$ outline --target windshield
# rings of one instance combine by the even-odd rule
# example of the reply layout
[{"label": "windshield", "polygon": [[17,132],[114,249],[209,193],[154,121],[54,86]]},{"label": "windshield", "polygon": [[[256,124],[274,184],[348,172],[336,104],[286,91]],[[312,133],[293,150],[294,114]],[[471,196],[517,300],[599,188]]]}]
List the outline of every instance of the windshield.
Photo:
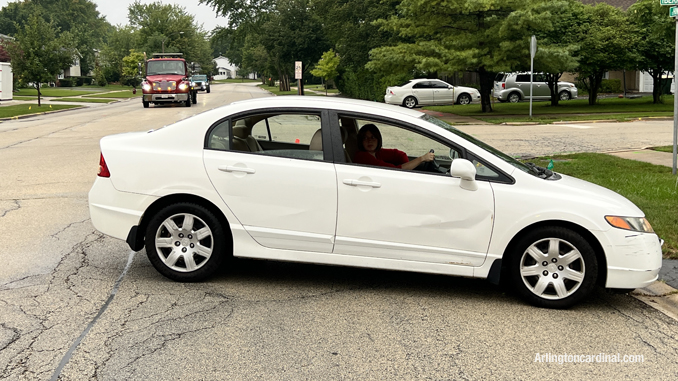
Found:
[{"label": "windshield", "polygon": [[147,66],[147,75],[155,75],[168,74],[185,75],[184,61],[172,60],[162,61],[148,61]]},{"label": "windshield", "polygon": [[192,80],[197,81],[205,81],[207,80],[207,76],[205,75],[196,75],[192,77]]},{"label": "windshield", "polygon": [[534,170],[529,166],[500,151],[477,139],[469,135],[434,117],[427,114],[423,114],[422,119],[447,130],[455,134],[480,147],[499,158],[524,172],[533,174]]}]

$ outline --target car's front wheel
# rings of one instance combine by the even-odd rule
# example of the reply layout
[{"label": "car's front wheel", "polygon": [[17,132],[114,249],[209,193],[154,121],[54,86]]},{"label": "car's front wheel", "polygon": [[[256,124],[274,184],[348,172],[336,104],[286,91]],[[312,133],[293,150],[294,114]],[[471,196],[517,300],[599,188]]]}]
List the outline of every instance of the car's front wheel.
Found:
[{"label": "car's front wheel", "polygon": [[472,100],[470,95],[468,94],[461,94],[458,98],[458,99],[457,103],[461,105],[466,105],[470,104]]},{"label": "car's front wheel", "polygon": [[409,96],[405,98],[403,102],[403,106],[404,106],[411,109],[417,106],[417,100],[413,96]]},{"label": "car's front wheel", "polygon": [[592,246],[579,234],[569,229],[561,227],[542,227],[536,229],[528,234],[519,241],[510,259],[509,270],[513,286],[521,297],[529,303],[539,307],[554,308],[568,308],[585,298],[593,289],[596,283],[598,268],[597,260]]},{"label": "car's front wheel", "polygon": [[142,101],[143,107],[145,108],[149,108],[149,102],[147,101]]},{"label": "car's front wheel", "polygon": [[206,92],[209,93],[210,93],[210,86],[208,86]]},{"label": "car's front wheel", "polygon": [[166,277],[175,281],[188,282],[201,281],[212,275],[218,270],[226,255],[226,237],[222,225],[213,213],[200,205],[189,203],[177,203],[165,207],[152,218],[147,227],[145,235],[145,244],[148,258],[157,271]]},{"label": "car's front wheel", "polygon": [[559,100],[564,101],[570,100],[570,93],[567,91],[564,90],[559,93]]},{"label": "car's front wheel", "polygon": [[520,94],[516,92],[512,92],[507,98],[510,103],[516,103],[520,101],[521,99]]}]

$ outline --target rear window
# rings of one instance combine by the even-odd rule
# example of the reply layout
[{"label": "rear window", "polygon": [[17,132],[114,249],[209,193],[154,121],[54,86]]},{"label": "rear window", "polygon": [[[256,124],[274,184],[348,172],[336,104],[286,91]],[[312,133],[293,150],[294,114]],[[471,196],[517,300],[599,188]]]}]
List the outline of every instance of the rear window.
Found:
[{"label": "rear window", "polygon": [[495,81],[500,82],[504,82],[505,80],[506,74],[502,73],[498,73],[495,78]]},{"label": "rear window", "polygon": [[395,86],[396,87],[401,87],[406,85],[412,81],[410,80],[407,81],[402,83],[401,83]]}]

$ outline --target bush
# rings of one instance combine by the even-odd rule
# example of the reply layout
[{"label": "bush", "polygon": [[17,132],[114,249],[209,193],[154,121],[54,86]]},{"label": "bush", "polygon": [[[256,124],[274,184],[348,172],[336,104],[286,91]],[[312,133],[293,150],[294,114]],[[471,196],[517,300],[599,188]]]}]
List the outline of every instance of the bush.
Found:
[{"label": "bush", "polygon": [[339,75],[335,83],[337,88],[345,97],[383,102],[386,88],[406,81],[411,78],[407,75],[402,74],[382,75],[363,69],[345,68]]},{"label": "bush", "polygon": [[57,85],[60,87],[73,87],[75,82],[73,78],[62,78],[64,79],[59,79]]},{"label": "bush", "polygon": [[76,86],[91,85],[93,82],[93,78],[91,77],[82,76],[80,77],[75,77],[77,81]]},{"label": "bush", "polygon": [[141,78],[137,77],[122,77],[121,82],[122,85],[135,87],[139,87],[142,81]]},{"label": "bush", "polygon": [[603,79],[601,85],[600,92],[603,93],[618,93],[623,92],[623,90],[621,80],[617,79]]}]

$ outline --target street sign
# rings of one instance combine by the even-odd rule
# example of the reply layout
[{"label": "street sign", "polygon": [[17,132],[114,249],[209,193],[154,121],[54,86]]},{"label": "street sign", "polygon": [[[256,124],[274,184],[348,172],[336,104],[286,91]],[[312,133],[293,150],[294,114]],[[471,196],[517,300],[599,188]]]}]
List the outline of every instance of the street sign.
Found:
[{"label": "street sign", "polygon": [[670,10],[670,14],[669,12],[670,17],[678,17],[678,7],[671,7]]},{"label": "street sign", "polygon": [[300,61],[295,61],[295,79],[302,79],[302,62]]},{"label": "street sign", "polygon": [[678,5],[678,0],[660,0],[660,5]]}]

